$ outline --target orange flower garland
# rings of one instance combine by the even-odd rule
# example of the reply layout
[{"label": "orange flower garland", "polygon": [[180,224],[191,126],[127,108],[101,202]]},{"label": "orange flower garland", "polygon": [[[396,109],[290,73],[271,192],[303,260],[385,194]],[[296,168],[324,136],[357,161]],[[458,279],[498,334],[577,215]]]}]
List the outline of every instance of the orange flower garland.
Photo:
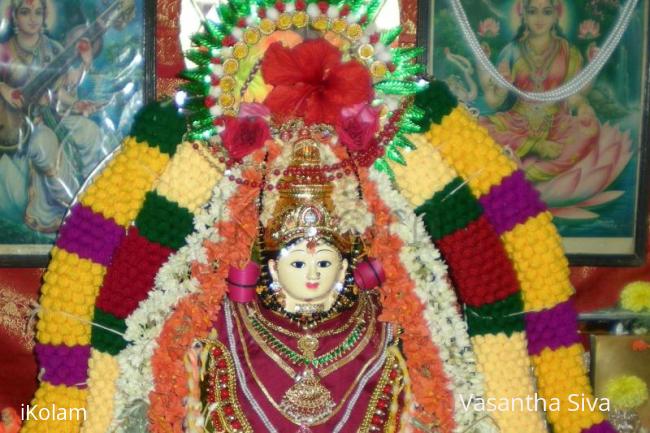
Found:
[{"label": "orange flower garland", "polygon": [[424,309],[414,290],[414,286],[400,260],[399,253],[403,242],[396,236],[390,233],[389,227],[393,220],[390,210],[380,198],[375,183],[369,180],[367,170],[362,170],[359,175],[364,197],[375,219],[373,227],[375,231],[372,235],[372,243],[368,252],[370,256],[381,257],[387,281],[382,285],[381,293],[383,309],[379,319],[398,324],[404,329],[403,344],[415,399],[421,408],[417,416],[426,424],[434,423],[442,432],[452,432],[455,426],[452,394],[449,389],[449,382],[444,373],[437,347],[431,344],[432,340],[426,325],[422,319]]}]

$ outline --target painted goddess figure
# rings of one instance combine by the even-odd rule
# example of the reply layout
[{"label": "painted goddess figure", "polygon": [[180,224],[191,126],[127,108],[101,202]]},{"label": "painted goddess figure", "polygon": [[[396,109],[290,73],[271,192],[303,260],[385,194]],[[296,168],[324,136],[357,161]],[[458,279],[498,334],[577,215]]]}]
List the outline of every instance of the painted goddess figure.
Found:
[{"label": "painted goddess figure", "polygon": [[[508,109],[482,119],[482,123],[496,140],[513,151],[529,179],[538,185],[544,199],[553,208],[567,208],[555,214],[569,218],[592,218],[598,215],[581,208],[601,204],[617,197],[610,194],[597,197],[620,173],[630,157],[630,140],[610,125],[601,125],[583,91],[557,103],[541,103],[518,98]],[[564,35],[559,24],[563,9],[562,0],[523,0],[520,5],[521,24],[513,41],[506,45],[499,55],[496,66],[498,71],[518,88],[527,92],[542,92],[554,89],[575,77],[585,65],[582,55]],[[480,82],[488,105],[496,109],[508,102],[509,91],[498,86],[485,71],[479,69]],[[611,161],[599,160],[605,154],[615,154]],[[590,203],[580,202],[590,198]]]}]

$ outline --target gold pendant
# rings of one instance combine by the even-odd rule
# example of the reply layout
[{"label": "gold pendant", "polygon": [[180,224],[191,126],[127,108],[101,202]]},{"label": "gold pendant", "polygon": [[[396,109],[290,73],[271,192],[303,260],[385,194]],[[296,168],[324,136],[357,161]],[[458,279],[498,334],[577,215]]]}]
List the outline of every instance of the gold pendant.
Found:
[{"label": "gold pendant", "polygon": [[319,379],[312,369],[308,368],[302,373],[296,377],[296,383],[286,391],[280,404],[281,409],[297,424],[303,426],[311,426],[328,417],[333,411],[335,404],[332,399],[330,391],[321,384]]},{"label": "gold pendant", "polygon": [[302,355],[310,361],[314,359],[316,350],[318,349],[319,345],[318,339],[311,335],[307,334],[300,337],[297,343],[297,348],[301,351]]}]

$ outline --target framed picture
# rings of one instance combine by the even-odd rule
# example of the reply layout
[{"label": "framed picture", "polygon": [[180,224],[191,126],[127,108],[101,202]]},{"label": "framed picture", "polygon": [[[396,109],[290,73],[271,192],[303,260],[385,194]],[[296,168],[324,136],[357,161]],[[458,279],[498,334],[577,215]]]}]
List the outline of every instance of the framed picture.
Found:
[{"label": "framed picture", "polygon": [[[426,48],[422,58],[433,76],[446,82],[457,97],[476,112],[481,123],[534,183],[553,214],[571,264],[606,266],[638,265],[644,262],[647,231],[648,64],[649,0],[627,1],[585,0],[419,0],[418,44]],[[554,93],[558,99],[538,101]]]},{"label": "framed picture", "polygon": [[41,266],[45,264],[60,223],[76,193],[97,165],[116,148],[129,130],[134,114],[143,103],[154,98],[155,84],[153,34],[154,28],[155,0],[0,0],[3,13],[0,22],[0,167],[0,266]]}]

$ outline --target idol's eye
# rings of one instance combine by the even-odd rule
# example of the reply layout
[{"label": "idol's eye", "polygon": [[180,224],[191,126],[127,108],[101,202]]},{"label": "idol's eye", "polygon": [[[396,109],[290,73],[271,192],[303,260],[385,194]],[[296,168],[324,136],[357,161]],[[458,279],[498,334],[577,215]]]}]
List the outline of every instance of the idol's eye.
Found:
[{"label": "idol's eye", "polygon": [[322,260],[317,262],[317,266],[320,268],[327,268],[331,266],[332,264],[330,261],[326,260]]},{"label": "idol's eye", "polygon": [[304,261],[293,261],[292,263],[291,261],[291,266],[298,269],[304,268],[306,264]]}]

